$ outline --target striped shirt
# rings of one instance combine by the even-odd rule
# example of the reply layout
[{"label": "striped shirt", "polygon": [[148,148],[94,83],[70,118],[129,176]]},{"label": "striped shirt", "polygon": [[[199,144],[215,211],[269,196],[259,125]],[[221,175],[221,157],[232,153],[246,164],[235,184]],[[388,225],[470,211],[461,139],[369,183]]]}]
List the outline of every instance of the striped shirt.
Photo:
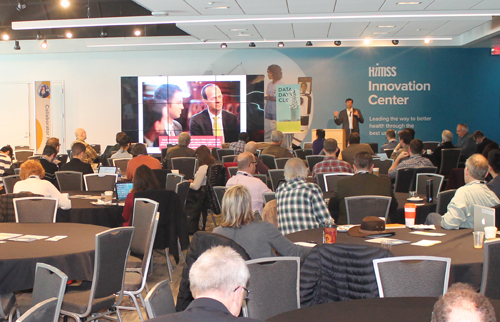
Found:
[{"label": "striped shirt", "polygon": [[0,187],[3,187],[3,178],[5,171],[5,170],[9,169],[12,163],[12,161],[10,157],[3,153],[0,153]]}]

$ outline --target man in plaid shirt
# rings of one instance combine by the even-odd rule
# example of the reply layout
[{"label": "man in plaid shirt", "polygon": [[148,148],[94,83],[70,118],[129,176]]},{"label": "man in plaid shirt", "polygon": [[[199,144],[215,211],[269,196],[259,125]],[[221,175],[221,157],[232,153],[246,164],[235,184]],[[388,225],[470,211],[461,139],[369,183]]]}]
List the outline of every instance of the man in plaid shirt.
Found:
[{"label": "man in plaid shirt", "polygon": [[244,152],[246,143],[248,140],[248,134],[244,132],[243,132],[238,135],[238,140],[239,141],[230,143],[229,148],[235,150],[235,154],[239,155],[239,154]]},{"label": "man in plaid shirt", "polygon": [[320,189],[316,184],[307,182],[305,180],[308,171],[301,159],[297,158],[291,158],[285,165],[284,173],[287,183],[280,185],[276,191],[276,195],[278,215],[278,226],[283,235],[303,230],[318,228],[322,222],[331,219]]},{"label": "man in plaid shirt", "polygon": [[348,162],[342,161],[337,159],[336,154],[338,147],[337,142],[334,138],[330,138],[325,140],[323,145],[326,156],[323,161],[316,164],[313,168],[312,175],[314,179],[314,182],[316,182],[316,174],[321,172],[336,173],[342,172],[353,173],[352,166]]}]

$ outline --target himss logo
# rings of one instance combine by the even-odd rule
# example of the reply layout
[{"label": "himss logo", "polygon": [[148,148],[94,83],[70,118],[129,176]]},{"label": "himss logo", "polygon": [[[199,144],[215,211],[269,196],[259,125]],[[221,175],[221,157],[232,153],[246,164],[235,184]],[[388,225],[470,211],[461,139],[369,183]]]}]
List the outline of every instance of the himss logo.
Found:
[{"label": "himss logo", "polygon": [[373,67],[368,67],[369,77],[393,77],[397,76],[397,67],[393,66],[386,67],[377,66]]}]

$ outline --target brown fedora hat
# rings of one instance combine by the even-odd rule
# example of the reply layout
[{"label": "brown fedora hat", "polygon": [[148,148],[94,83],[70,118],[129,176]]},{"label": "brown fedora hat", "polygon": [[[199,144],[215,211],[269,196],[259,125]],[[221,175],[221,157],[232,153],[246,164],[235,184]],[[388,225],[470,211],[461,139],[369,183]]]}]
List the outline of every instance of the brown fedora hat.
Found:
[{"label": "brown fedora hat", "polygon": [[348,232],[349,235],[355,237],[363,237],[373,235],[386,234],[390,232],[385,229],[385,221],[377,217],[373,216],[369,216],[364,218],[360,226],[356,226],[349,229]]}]

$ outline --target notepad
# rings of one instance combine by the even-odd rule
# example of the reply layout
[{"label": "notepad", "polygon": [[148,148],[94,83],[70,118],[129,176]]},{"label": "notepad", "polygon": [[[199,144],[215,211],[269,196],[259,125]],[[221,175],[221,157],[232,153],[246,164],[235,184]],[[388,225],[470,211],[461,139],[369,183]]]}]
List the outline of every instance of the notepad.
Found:
[{"label": "notepad", "polygon": [[426,240],[424,239],[414,243],[411,243],[411,245],[418,246],[422,246],[426,247],[435,245],[441,243],[441,241],[435,240]]}]

